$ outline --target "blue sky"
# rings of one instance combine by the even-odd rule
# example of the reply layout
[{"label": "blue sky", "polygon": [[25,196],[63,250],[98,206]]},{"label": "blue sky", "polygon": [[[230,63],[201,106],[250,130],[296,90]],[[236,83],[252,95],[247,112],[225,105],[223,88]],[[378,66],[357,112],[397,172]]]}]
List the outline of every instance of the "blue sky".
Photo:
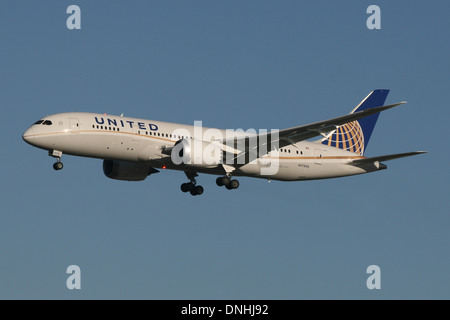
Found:
[{"label": "blue sky", "polygon": [[[0,299],[446,299],[450,298],[449,253],[449,150],[445,139],[448,117],[450,34],[448,1],[411,2],[407,1],[190,1],[1,1],[0,6],[0,94],[3,117],[1,132]],[[24,143],[20,137],[30,124],[48,114],[72,111],[99,112],[190,124],[201,119],[204,126],[223,128],[285,128],[346,114],[373,89],[391,89],[386,104],[407,100],[407,104],[382,113],[367,148],[366,156],[423,150],[428,154],[387,162],[388,170],[360,176],[309,182],[282,182],[240,178],[241,188],[231,191],[216,187],[214,176],[202,175],[198,178],[206,193],[195,198],[181,192],[178,186],[187,180],[182,172],[164,171],[140,183],[114,181],[103,176],[101,160],[63,156],[64,170],[56,173],[47,154]],[[66,267],[75,264],[81,268],[81,290],[66,289]],[[72,3],[81,7],[81,30],[66,29],[67,8]],[[381,30],[368,30],[366,8],[373,3],[381,8]],[[381,268],[381,290],[368,290],[366,267],[376,264]]]}]

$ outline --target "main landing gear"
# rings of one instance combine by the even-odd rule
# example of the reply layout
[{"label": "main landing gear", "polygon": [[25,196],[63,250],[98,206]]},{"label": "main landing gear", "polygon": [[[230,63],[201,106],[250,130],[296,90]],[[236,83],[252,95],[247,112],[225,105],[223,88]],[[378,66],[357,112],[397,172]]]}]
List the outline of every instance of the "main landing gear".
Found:
[{"label": "main landing gear", "polygon": [[[181,184],[181,191],[187,193],[185,192],[190,192],[194,196],[203,194],[204,190],[202,186],[198,185],[196,179],[197,173],[193,172],[184,172],[190,181],[186,183]],[[219,186],[225,186],[227,190],[237,189],[239,186],[239,181],[235,179],[231,179],[231,175],[225,175],[216,179],[216,184]]]},{"label": "main landing gear", "polygon": [[227,190],[237,189],[239,186],[239,181],[231,178],[230,176],[222,176],[224,177],[219,177],[216,179],[216,183],[219,187],[221,186],[225,186]]},{"label": "main landing gear", "polygon": [[181,191],[186,192],[190,192],[192,196],[201,195],[204,191],[203,187],[192,182],[187,182],[189,183],[183,183],[181,186]]},{"label": "main landing gear", "polygon": [[63,169],[63,164],[61,161],[62,152],[60,151],[55,150],[51,150],[50,152],[49,150],[49,156],[56,158],[56,162],[53,165],[53,169],[57,171]]},{"label": "main landing gear", "polygon": [[196,179],[194,178],[198,175],[194,172],[185,172],[186,175],[190,181],[191,182],[181,184],[181,191],[184,192],[190,192],[190,194],[194,196],[203,194],[204,190],[202,186],[198,185],[196,185],[197,183]]}]

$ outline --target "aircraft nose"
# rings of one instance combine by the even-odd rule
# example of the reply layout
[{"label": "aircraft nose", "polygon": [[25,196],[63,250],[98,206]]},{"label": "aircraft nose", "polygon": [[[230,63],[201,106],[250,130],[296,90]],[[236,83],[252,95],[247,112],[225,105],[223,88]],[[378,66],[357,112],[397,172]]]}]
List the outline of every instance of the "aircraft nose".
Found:
[{"label": "aircraft nose", "polygon": [[22,136],[23,140],[28,143],[30,143],[30,141],[34,135],[34,131],[32,127],[31,127],[25,131]]}]

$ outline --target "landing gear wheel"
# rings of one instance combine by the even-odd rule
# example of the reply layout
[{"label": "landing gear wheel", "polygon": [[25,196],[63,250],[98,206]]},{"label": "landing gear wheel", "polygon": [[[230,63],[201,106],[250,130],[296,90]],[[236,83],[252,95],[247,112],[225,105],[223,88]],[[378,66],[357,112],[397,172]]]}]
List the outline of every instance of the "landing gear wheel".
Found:
[{"label": "landing gear wheel", "polygon": [[224,185],[222,179],[224,178],[222,177],[218,177],[216,180],[217,187],[218,186],[220,187]]},{"label": "landing gear wheel", "polygon": [[190,192],[190,194],[194,196],[203,194],[204,190],[202,186],[198,185],[196,185],[197,183],[195,177],[198,176],[196,172],[189,171],[185,171],[185,173],[190,182],[181,184],[181,191],[184,192]]},{"label": "landing gear wheel", "polygon": [[190,191],[191,195],[196,196],[196,195],[200,195],[202,194],[204,190],[202,186],[194,186],[196,187],[191,190]]},{"label": "landing gear wheel", "polygon": [[56,161],[53,165],[53,169],[57,171],[62,169],[63,167],[63,163],[58,161],[57,163]]},{"label": "landing gear wheel", "polygon": [[54,158],[56,158],[56,162],[53,165],[53,169],[59,171],[57,170],[61,170],[63,167],[63,165],[61,161],[60,161],[63,154],[61,151],[55,150],[49,150],[48,155]]},{"label": "landing gear wheel", "polygon": [[227,190],[237,189],[239,186],[239,181],[234,179],[232,181],[230,176],[224,176],[222,177],[218,177],[216,180],[216,184],[219,186],[225,186]]},{"label": "landing gear wheel", "polygon": [[200,195],[203,194],[204,190],[204,189],[203,187],[199,185],[200,186],[196,186],[194,190],[195,190],[196,194],[196,195]]},{"label": "landing gear wheel", "polygon": [[225,186],[229,185],[230,181],[230,178],[228,176],[219,177],[221,178],[221,181],[222,185],[226,185]]},{"label": "landing gear wheel", "polygon": [[232,189],[237,189],[239,186],[239,181],[234,179],[232,180],[231,180],[229,184]]},{"label": "landing gear wheel", "polygon": [[182,192],[186,192],[194,190],[195,186],[193,183],[189,182],[190,183],[185,183],[181,184],[181,188],[180,186]]}]

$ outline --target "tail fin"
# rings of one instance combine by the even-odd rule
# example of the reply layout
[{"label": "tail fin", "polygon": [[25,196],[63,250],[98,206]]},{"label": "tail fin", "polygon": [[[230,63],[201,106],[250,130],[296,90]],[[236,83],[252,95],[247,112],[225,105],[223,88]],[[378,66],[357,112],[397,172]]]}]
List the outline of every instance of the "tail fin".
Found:
[{"label": "tail fin", "polygon": [[[325,138],[321,139],[321,143],[327,145],[339,148],[356,153],[360,155],[363,155],[369,140],[379,116],[379,112],[371,115],[340,126],[339,128],[329,133]],[[389,91],[386,89],[379,89],[371,92],[351,113],[352,113],[376,107],[383,106]]]}]

